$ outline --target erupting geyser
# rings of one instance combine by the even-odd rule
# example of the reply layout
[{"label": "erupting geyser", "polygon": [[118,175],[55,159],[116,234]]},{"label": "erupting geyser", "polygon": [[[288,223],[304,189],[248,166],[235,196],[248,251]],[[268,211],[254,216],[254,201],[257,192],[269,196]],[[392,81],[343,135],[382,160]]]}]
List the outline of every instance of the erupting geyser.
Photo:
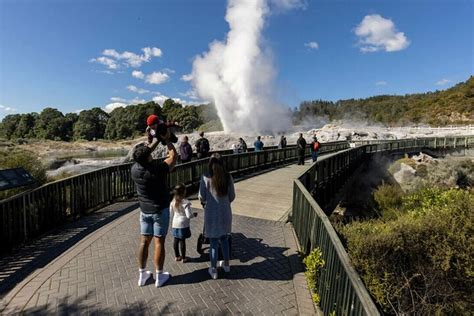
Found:
[{"label": "erupting geyser", "polygon": [[272,6],[278,6],[283,9],[301,6],[299,0],[229,0],[227,8],[226,19],[230,28],[225,41],[215,41],[210,44],[208,52],[196,57],[193,63],[192,79],[194,88],[202,99],[212,102],[216,105],[217,111],[226,132],[251,132],[255,133],[266,132],[274,133],[286,130],[290,125],[289,109],[274,99],[273,85],[276,72],[272,62],[271,52],[262,46],[262,32],[264,25],[265,17],[269,15]]}]

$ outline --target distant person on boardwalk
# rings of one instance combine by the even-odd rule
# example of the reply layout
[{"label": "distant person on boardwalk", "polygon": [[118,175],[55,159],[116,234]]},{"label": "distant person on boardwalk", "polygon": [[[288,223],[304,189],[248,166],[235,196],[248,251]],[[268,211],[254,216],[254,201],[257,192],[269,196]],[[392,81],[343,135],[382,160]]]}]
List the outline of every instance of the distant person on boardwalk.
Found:
[{"label": "distant person on boardwalk", "polygon": [[280,139],[280,141],[278,147],[280,149],[286,148],[287,147],[287,143],[286,138],[283,134]]},{"label": "distant person on boardwalk", "polygon": [[321,147],[321,145],[317,138],[317,136],[313,136],[313,140],[310,146],[310,149],[313,163],[314,162],[316,162],[319,154],[319,151]]},{"label": "distant person on boardwalk", "polygon": [[239,147],[241,151],[239,151],[243,153],[247,152],[247,145],[243,138],[239,138]]},{"label": "distant person on boardwalk", "polygon": [[297,141],[298,157],[299,155],[298,165],[304,165],[305,155],[306,148],[307,144],[305,139],[304,138],[302,133],[300,133],[300,135]]},{"label": "distant person on boardwalk", "polygon": [[179,147],[180,158],[182,163],[186,163],[191,161],[193,152],[192,153],[192,148],[188,141],[188,137],[186,136],[184,136],[181,143]]},{"label": "distant person on boardwalk", "polygon": [[200,132],[199,134],[200,136],[200,140],[199,138],[195,145],[197,154],[197,158],[200,159],[205,158],[209,156],[210,147],[208,139],[204,137],[204,132]]},{"label": "distant person on boardwalk", "polygon": [[[212,279],[217,279],[218,276],[217,267],[223,268],[225,272],[230,272],[229,257],[230,259],[229,239],[229,234],[231,233],[232,219],[231,203],[235,198],[235,194],[233,178],[226,170],[220,155],[216,153],[210,157],[208,172],[202,176],[199,189],[199,198],[204,207],[204,233],[205,237],[210,238],[210,257],[211,265],[208,270]],[[224,260],[217,262],[219,244],[221,247]]]},{"label": "distant person on boardwalk", "polygon": [[174,239],[173,247],[174,249],[176,261],[183,261],[184,264],[187,260],[186,255],[186,242],[185,240],[191,237],[190,223],[190,219],[197,216],[197,213],[193,213],[191,207],[191,202],[185,198],[186,194],[186,186],[181,183],[174,187],[174,197],[170,204],[170,209],[173,214],[172,227],[172,231]]},{"label": "distant person on boardwalk", "polygon": [[[152,278],[152,272],[146,270],[146,264],[148,256],[149,245],[154,239],[154,263],[156,271],[155,285],[159,287],[165,284],[170,277],[169,273],[164,271],[163,267],[165,259],[165,241],[169,225],[169,190],[167,182],[168,174],[174,169],[178,156],[175,147],[170,141],[170,131],[168,130],[163,136],[159,135],[151,137],[151,143],[137,147],[133,154],[135,162],[131,170],[132,179],[135,183],[140,207],[140,227],[141,235],[138,255],[139,271],[138,285],[142,287],[151,276]],[[163,161],[152,158],[152,153],[161,141],[165,141],[168,151],[168,157]],[[147,135],[151,136],[149,126],[147,129]]]},{"label": "distant person on boardwalk", "polygon": [[255,151],[262,151],[264,147],[264,143],[261,140],[261,136],[258,136],[256,141],[254,143],[254,147]]}]

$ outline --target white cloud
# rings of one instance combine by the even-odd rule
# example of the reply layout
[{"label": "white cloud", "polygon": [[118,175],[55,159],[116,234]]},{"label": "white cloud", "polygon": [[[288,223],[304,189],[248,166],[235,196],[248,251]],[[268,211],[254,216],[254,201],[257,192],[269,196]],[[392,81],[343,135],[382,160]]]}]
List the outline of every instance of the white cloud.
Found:
[{"label": "white cloud", "polygon": [[189,90],[184,93],[180,93],[180,95],[184,96],[192,100],[199,100],[199,98],[196,91],[194,90]]},{"label": "white cloud", "polygon": [[19,111],[15,108],[9,107],[10,106],[5,106],[0,104],[0,111],[9,112],[11,113]]},{"label": "white cloud", "polygon": [[141,71],[136,70],[132,71],[132,76],[136,78],[143,79],[144,77],[144,73]]},{"label": "white cloud", "polygon": [[434,84],[439,85],[445,85],[451,82],[451,80],[447,79],[443,79],[438,81]]},{"label": "white cloud", "polygon": [[146,82],[152,84],[161,84],[169,80],[169,78],[170,78],[168,74],[161,72],[154,72],[146,76],[145,81]]},{"label": "white cloud", "polygon": [[173,74],[175,73],[175,70],[169,68],[165,68],[161,70],[166,73]]},{"label": "white cloud", "polygon": [[186,74],[182,76],[181,79],[182,81],[186,81],[187,82],[193,80],[193,78],[192,74]]},{"label": "white cloud", "polygon": [[127,89],[132,92],[134,92],[140,94],[145,94],[150,92],[151,91],[141,88],[139,88],[133,85],[129,85],[128,87],[127,85]]},{"label": "white cloud", "polygon": [[387,85],[387,82],[385,81],[378,81],[374,84],[378,86]]},{"label": "white cloud", "polygon": [[108,113],[112,112],[115,109],[121,107],[125,107],[129,104],[122,103],[120,102],[116,102],[108,104],[104,107],[104,111]]},{"label": "white cloud", "polygon": [[76,114],[81,114],[79,113],[83,111],[86,109],[79,109],[72,111]]},{"label": "white cloud", "polygon": [[142,104],[147,102],[145,99],[141,98],[135,98],[130,100],[129,99],[129,103],[132,105],[133,104]]},{"label": "white cloud", "polygon": [[109,69],[116,70],[114,69],[118,69],[118,65],[116,61],[110,58],[105,57],[101,56],[103,57],[93,58],[88,61],[91,62],[95,62],[104,65]]},{"label": "white cloud", "polygon": [[307,8],[307,4],[306,0],[270,0],[270,3],[273,5],[277,8],[283,10],[301,9],[305,9]]},{"label": "white cloud", "polygon": [[310,49],[315,50],[319,49],[319,45],[318,43],[314,41],[312,41],[305,43],[304,46],[309,48]]},{"label": "white cloud", "polygon": [[409,46],[410,42],[403,32],[398,32],[392,20],[384,18],[377,14],[365,16],[361,23],[355,28],[355,33],[359,38],[360,51],[365,52],[374,52],[382,50],[388,52],[392,52],[402,50]]},{"label": "white cloud", "polygon": [[106,49],[102,52],[102,56],[95,58],[90,59],[90,62],[96,62],[104,65],[113,70],[119,69],[121,67],[131,67],[138,68],[144,63],[150,62],[152,58],[157,57],[162,57],[162,52],[160,48],[154,47],[146,47],[141,49],[144,54],[138,54],[131,52],[127,51],[121,52],[121,53],[114,49]]},{"label": "white cloud", "polygon": [[126,102],[126,100],[120,97],[112,97],[109,99],[113,102]]}]

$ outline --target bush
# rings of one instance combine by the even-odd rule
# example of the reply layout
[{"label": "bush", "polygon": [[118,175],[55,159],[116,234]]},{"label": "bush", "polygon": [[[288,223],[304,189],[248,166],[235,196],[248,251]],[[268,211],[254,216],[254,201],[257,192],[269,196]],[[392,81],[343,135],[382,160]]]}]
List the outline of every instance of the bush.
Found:
[{"label": "bush", "polygon": [[[36,180],[38,185],[41,185],[45,183],[47,179],[46,174],[46,170],[39,159],[32,152],[23,150],[15,150],[11,151],[4,151],[0,152],[0,169],[8,169],[13,168],[22,167],[32,175]],[[0,192],[0,198],[3,199],[19,193],[25,188],[18,188]]]},{"label": "bush", "polygon": [[312,295],[312,299],[315,304],[319,304],[320,298],[317,292],[318,287],[317,282],[318,277],[321,271],[325,264],[325,262],[322,258],[322,253],[319,248],[315,248],[303,261],[306,267],[305,275]]},{"label": "bush", "polygon": [[364,222],[354,222],[344,227],[340,231],[347,242],[349,254],[356,269],[360,272],[365,283],[370,292],[387,313],[406,314],[466,314],[474,310],[473,278],[474,274],[474,195],[467,190],[453,189],[445,190],[434,188],[425,188],[403,199],[399,208],[399,216],[392,220],[381,219]]},{"label": "bush", "polygon": [[378,209],[382,216],[388,218],[394,217],[398,212],[397,210],[399,209],[402,203],[402,199],[403,193],[399,186],[387,184],[383,183],[374,191],[373,196],[376,203],[377,203]]}]

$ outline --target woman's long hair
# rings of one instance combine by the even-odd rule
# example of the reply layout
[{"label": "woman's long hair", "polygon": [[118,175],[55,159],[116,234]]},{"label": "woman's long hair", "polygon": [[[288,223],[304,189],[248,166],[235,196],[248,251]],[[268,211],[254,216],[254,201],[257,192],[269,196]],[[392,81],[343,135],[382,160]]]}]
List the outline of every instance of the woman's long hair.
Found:
[{"label": "woman's long hair", "polygon": [[224,196],[228,194],[228,189],[229,185],[230,177],[229,173],[227,172],[225,168],[222,160],[220,154],[215,153],[210,157],[209,166],[209,172],[211,179],[211,185],[215,190],[218,196]]},{"label": "woman's long hair", "polygon": [[[181,201],[185,198],[186,194],[186,186],[182,183],[180,183],[175,186],[173,191],[174,195],[173,202],[174,207],[177,209],[180,207]],[[180,201],[178,204],[178,200]]]}]

